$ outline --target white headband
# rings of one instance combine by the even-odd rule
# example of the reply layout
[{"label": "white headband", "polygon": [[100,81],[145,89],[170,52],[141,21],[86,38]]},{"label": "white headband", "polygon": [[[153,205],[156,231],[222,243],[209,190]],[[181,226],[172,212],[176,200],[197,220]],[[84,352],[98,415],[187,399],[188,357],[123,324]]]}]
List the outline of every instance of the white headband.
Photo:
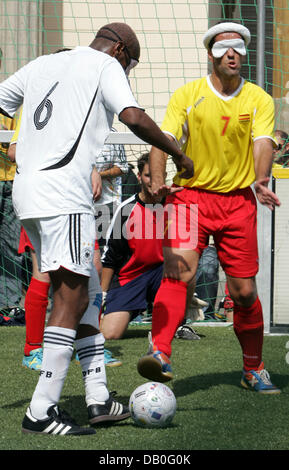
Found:
[{"label": "white headband", "polygon": [[237,39],[222,40],[214,43],[212,49],[211,48],[212,54],[215,58],[221,58],[230,48],[234,49],[237,53],[243,56],[245,56],[247,52],[246,49],[245,44],[243,39],[239,38]]},{"label": "white headband", "polygon": [[208,49],[210,41],[217,35],[222,33],[229,32],[235,32],[241,35],[244,40],[246,46],[248,46],[250,42],[251,38],[251,35],[249,29],[244,26],[237,23],[224,22],[224,23],[217,24],[209,29],[205,34],[203,37],[203,43],[206,49]]}]

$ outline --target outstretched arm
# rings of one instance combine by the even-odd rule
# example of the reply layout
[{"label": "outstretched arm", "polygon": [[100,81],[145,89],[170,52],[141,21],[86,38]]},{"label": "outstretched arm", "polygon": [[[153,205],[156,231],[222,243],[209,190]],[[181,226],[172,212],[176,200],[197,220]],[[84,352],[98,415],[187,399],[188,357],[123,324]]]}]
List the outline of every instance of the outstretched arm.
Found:
[{"label": "outstretched arm", "polygon": [[128,126],[131,131],[137,136],[149,144],[172,156],[176,165],[178,166],[178,169],[183,168],[186,170],[186,174],[185,178],[189,178],[193,176],[193,163],[180,149],[173,140],[168,139],[167,135],[163,133],[154,121],[142,110],[138,108],[130,107],[125,109],[119,114],[119,119]]}]

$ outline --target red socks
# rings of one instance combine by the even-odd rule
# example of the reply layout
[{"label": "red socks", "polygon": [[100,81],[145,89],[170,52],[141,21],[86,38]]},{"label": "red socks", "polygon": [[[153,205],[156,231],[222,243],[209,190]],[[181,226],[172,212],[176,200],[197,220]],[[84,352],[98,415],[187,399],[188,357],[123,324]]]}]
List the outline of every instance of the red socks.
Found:
[{"label": "red socks", "polygon": [[178,327],[182,322],[184,318],[186,306],[187,284],[181,281],[169,278],[164,278],[161,283],[160,287],[155,297],[152,318],[152,340],[159,350],[170,357],[171,353],[171,343]]},{"label": "red socks", "polygon": [[242,307],[234,304],[234,331],[240,343],[243,353],[244,371],[254,370],[257,370],[262,360],[263,334],[264,328],[262,307],[258,296],[256,300],[250,307]]},{"label": "red socks", "polygon": [[25,306],[26,334],[26,340],[24,350],[24,354],[27,355],[34,349],[42,347],[43,335],[45,323],[47,304],[48,306],[48,294],[50,283],[40,281],[32,277],[26,294],[24,308]]}]

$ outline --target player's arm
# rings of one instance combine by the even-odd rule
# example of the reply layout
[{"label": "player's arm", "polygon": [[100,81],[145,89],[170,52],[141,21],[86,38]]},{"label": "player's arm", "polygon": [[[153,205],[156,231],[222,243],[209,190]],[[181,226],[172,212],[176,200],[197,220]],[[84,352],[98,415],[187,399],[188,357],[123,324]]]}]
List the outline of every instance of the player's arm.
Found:
[{"label": "player's arm", "polygon": [[123,173],[121,169],[116,165],[113,166],[105,170],[100,171],[99,173],[102,178],[115,178],[122,175]]},{"label": "player's arm", "polygon": [[273,150],[273,143],[271,139],[267,138],[257,139],[254,143],[253,152],[254,158],[255,172],[256,176],[255,187],[256,195],[260,203],[266,206],[271,210],[273,210],[275,206],[280,206],[280,202],[278,198],[275,193],[268,188],[269,183],[273,157],[272,158]]},{"label": "player's arm", "polygon": [[173,188],[164,184],[164,180],[166,157],[164,154],[168,154],[172,156],[178,170],[184,169],[184,172],[180,176],[188,179],[192,177],[194,173],[194,168],[192,160],[187,157],[179,148],[173,139],[170,139],[144,111],[138,108],[126,108],[120,115],[120,120],[126,124],[133,133],[159,150],[159,152],[156,152],[149,162],[154,161],[154,169],[152,181],[154,181],[154,185],[152,188],[152,194],[155,196],[159,196],[160,199],[173,192],[179,191],[182,188]]},{"label": "player's arm", "polygon": [[193,163],[181,150],[175,142],[169,140],[154,121],[139,107],[133,96],[125,75],[123,70],[117,61],[109,61],[103,70],[100,79],[100,87],[102,96],[106,107],[118,115],[120,121],[124,123],[137,137],[151,145],[157,147],[167,154],[171,155],[180,166],[185,169],[184,178],[189,178],[193,176]]},{"label": "player's arm", "polygon": [[15,162],[16,158],[16,142],[10,144],[7,152],[7,156],[11,162]]},{"label": "player's arm", "polygon": [[163,133],[157,125],[142,109],[133,107],[127,107],[119,115],[120,120],[129,127],[130,130],[138,137],[153,146],[158,148],[164,152],[170,155],[174,158],[174,162],[187,170],[190,175],[187,176],[188,178],[193,176],[193,163],[181,150],[173,140],[168,139],[167,135]]},{"label": "player's arm", "polygon": [[93,200],[96,201],[100,198],[102,191],[102,182],[100,173],[97,170],[94,166],[91,175],[92,188],[93,196]]},{"label": "player's arm", "polygon": [[0,84],[0,113],[11,118],[12,118],[17,110],[23,102],[25,85],[27,79],[27,75],[30,67],[30,63],[24,66],[17,71],[5,80]]},{"label": "player's arm", "polygon": [[[166,171],[166,166],[168,154],[164,152],[156,147],[152,147],[149,156],[150,177],[151,179],[151,189],[153,194],[159,188],[165,185]],[[169,139],[173,139],[169,136],[168,137]]]},{"label": "player's arm", "polygon": [[114,272],[114,270],[113,268],[103,267],[101,277],[101,287],[104,292],[107,292],[109,288]]}]

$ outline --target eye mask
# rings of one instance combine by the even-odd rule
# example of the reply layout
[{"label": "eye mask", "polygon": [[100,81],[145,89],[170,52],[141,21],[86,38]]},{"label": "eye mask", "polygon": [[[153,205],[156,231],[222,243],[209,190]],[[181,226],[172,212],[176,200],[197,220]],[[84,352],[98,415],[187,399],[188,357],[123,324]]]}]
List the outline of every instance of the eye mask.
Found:
[{"label": "eye mask", "polygon": [[215,58],[219,58],[223,56],[228,50],[230,48],[234,49],[237,53],[243,56],[245,56],[247,52],[246,49],[243,39],[230,39],[228,40],[222,40],[214,43],[212,49],[212,54]]}]

